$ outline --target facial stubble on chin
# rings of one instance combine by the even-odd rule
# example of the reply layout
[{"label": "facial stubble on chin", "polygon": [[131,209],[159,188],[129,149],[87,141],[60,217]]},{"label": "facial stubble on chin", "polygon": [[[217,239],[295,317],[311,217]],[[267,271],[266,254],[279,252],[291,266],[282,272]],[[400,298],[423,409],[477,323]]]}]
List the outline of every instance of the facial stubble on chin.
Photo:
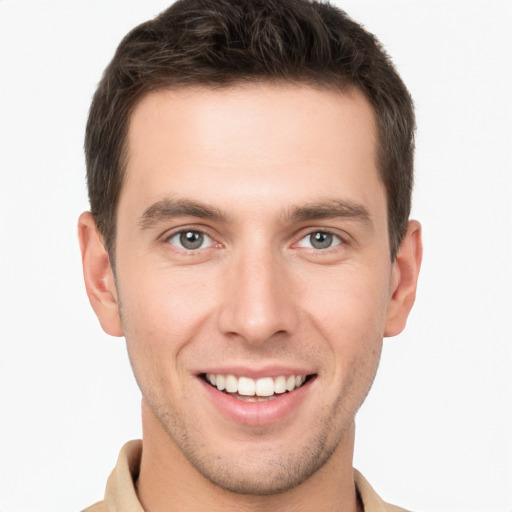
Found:
[{"label": "facial stubble on chin", "polygon": [[[153,412],[171,440],[195,469],[199,473],[213,484],[225,490],[236,494],[266,496],[279,494],[299,486],[327,462],[341,441],[345,430],[336,434],[329,428],[320,433],[306,446],[302,446],[291,453],[276,456],[271,443],[267,443],[264,449],[259,449],[251,457],[245,454],[235,458],[230,458],[219,452],[212,454],[212,449],[200,440],[200,432],[190,436],[190,426],[186,426],[170,412],[161,409]],[[257,430],[252,434],[264,443],[263,439],[266,434]]]},{"label": "facial stubble on chin", "polygon": [[352,390],[351,384],[357,370],[328,411],[323,411],[319,414],[320,420],[312,426],[317,429],[317,434],[309,439],[306,445],[299,446],[287,453],[277,455],[272,442],[265,443],[265,436],[270,434],[263,429],[253,431],[252,435],[260,441],[259,449],[252,452],[250,456],[246,454],[232,459],[219,452],[213,453],[212,447],[207,445],[202,439],[201,433],[197,430],[191,432],[192,425],[184,422],[180,416],[173,413],[172,408],[165,404],[158,406],[146,400],[153,413],[173,443],[191,465],[207,480],[226,491],[244,495],[267,496],[280,494],[299,486],[311,477],[327,463],[342,442],[347,430],[353,423],[355,414],[369,391],[377,370],[378,360],[375,365],[373,374],[367,382],[367,388],[357,402],[355,410],[347,410],[345,403],[353,403],[354,397],[349,396]]}]

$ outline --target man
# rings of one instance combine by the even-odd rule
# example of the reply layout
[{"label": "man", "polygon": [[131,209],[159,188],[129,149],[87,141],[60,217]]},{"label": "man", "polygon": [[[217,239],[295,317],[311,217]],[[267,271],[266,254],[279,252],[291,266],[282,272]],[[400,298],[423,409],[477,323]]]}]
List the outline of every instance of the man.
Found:
[{"label": "man", "polygon": [[334,7],[304,0],[180,0],[154,20],[139,26],[124,38],[101,81],[91,107],[85,143],[91,211],[80,216],[79,233],[87,294],[105,332],[125,337],[134,374],[142,393],[143,440],[127,443],[107,484],[105,499],[87,511],[284,510],[363,511],[402,510],[384,503],[352,465],[355,414],[368,393],[377,369],[383,337],[401,333],[414,300],[421,257],[420,225],[408,220],[412,182],[414,116],[410,96],[376,39]]}]

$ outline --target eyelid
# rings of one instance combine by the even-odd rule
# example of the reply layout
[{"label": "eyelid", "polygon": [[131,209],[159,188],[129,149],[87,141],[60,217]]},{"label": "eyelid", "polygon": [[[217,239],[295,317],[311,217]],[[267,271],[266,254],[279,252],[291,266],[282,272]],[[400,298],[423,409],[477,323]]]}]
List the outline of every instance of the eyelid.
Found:
[{"label": "eyelid", "polygon": [[[204,226],[192,225],[181,225],[183,226],[176,227],[166,231],[159,237],[163,242],[170,245],[177,250],[187,253],[192,253],[201,251],[215,246],[219,247],[223,245],[215,239],[217,238],[210,232],[211,230]],[[170,240],[174,237],[189,231],[200,233],[211,240],[208,246],[196,249],[187,249],[171,243]]]},{"label": "eyelid", "polygon": [[[331,250],[334,250],[338,247],[344,245],[349,245],[351,237],[345,233],[340,233],[340,231],[336,229],[329,228],[323,227],[317,227],[313,228],[309,228],[300,231],[296,238],[296,242],[293,243],[293,247],[298,248],[302,248],[311,250],[319,252],[327,252]],[[339,240],[339,241],[331,246],[324,249],[318,249],[313,247],[309,247],[300,245],[301,242],[315,233],[325,233],[331,235]]]},{"label": "eyelid", "polygon": [[[168,242],[182,250],[189,251],[198,251],[206,248],[210,246],[213,241],[207,234],[201,232],[189,230],[178,232],[174,234],[168,238]],[[202,236],[203,238],[199,247],[189,248],[183,246],[181,242],[181,236],[185,233],[196,233]],[[176,239],[176,242],[172,241]]]}]

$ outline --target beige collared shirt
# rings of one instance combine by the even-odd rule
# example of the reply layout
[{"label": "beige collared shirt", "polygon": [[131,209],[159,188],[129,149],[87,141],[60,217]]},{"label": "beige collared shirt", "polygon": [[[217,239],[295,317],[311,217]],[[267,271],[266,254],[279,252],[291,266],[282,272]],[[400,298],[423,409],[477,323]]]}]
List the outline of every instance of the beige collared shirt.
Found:
[{"label": "beige collared shirt", "polygon": [[[136,440],[125,444],[120,452],[117,464],[107,482],[104,500],[86,509],[81,512],[144,512],[136,493],[134,483],[138,475],[142,449],[142,441]],[[364,512],[406,512],[404,509],[385,503],[377,494],[370,485],[358,471],[354,469],[354,477],[357,489],[364,507]]]}]

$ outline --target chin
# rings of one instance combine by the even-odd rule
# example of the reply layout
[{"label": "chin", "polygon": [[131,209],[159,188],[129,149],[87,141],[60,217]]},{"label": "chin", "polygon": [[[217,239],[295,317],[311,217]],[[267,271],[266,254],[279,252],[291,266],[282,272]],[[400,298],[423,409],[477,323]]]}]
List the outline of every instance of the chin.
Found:
[{"label": "chin", "polygon": [[322,430],[317,430],[316,434],[290,443],[290,437],[286,444],[276,440],[269,432],[256,434],[247,442],[229,443],[229,439],[219,442],[200,436],[193,428],[184,429],[177,427],[176,422],[172,425],[163,425],[173,443],[196,471],[216,486],[226,491],[242,495],[265,496],[281,494],[302,484],[326,464],[342,442],[345,430],[332,428],[331,421],[326,421]]},{"label": "chin", "polygon": [[300,453],[276,456],[275,454],[264,457],[261,453],[253,460],[247,460],[240,462],[241,457],[235,462],[233,458],[229,460],[221,455],[212,461],[211,458],[206,464],[204,460],[197,461],[190,460],[194,467],[206,478],[215,485],[227,491],[238,494],[246,495],[265,496],[281,494],[298,486],[309,478],[328,461],[333,451],[319,450],[318,447]]}]

